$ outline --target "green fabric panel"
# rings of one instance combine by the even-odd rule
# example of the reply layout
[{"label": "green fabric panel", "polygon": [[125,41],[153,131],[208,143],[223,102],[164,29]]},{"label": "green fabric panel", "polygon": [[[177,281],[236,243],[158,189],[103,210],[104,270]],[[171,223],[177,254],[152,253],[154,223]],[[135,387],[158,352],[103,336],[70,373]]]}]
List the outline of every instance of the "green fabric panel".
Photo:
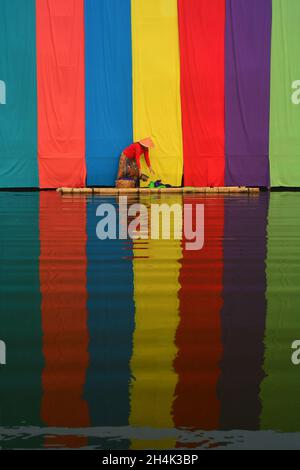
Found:
[{"label": "green fabric panel", "polygon": [[[6,343],[7,354],[6,365],[0,365],[0,426],[41,426],[40,412],[42,392],[42,385],[41,378],[44,361],[42,351],[41,298],[39,280],[39,257],[40,253],[39,234],[39,193],[8,193],[0,192],[0,215],[1,219],[0,242],[0,339]],[[34,447],[40,438],[19,441],[0,441],[0,447]]]},{"label": "green fabric panel", "polygon": [[[281,186],[291,187],[300,185],[300,94],[292,88],[293,83],[300,79],[299,41],[300,9],[300,0],[273,0],[272,52],[271,79],[271,106],[270,129],[270,159],[271,183],[272,187]],[[292,98],[294,93],[294,100],[299,101],[299,104],[293,104]]]},{"label": "green fabric panel", "polygon": [[37,136],[37,102],[36,77],[35,0],[1,0],[0,5],[0,184],[0,188],[23,187],[38,187]]},{"label": "green fabric panel", "polygon": [[294,341],[300,339],[300,223],[300,219],[297,215],[300,197],[299,193],[271,193],[269,214],[267,268],[267,317],[265,343],[265,363],[264,368],[266,376],[261,388],[262,411],[261,422],[262,429],[270,429],[291,432],[300,432],[300,399],[299,388],[300,366],[293,365],[291,360],[292,352],[291,346]]}]

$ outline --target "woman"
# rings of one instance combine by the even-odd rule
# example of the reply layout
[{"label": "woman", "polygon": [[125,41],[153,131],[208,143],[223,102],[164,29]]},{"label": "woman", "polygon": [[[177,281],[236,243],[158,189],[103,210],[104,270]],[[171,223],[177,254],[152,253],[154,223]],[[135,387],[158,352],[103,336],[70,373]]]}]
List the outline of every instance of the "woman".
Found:
[{"label": "woman", "polygon": [[141,165],[140,161],[142,155],[144,155],[147,165],[151,173],[154,174],[154,172],[151,166],[149,154],[149,149],[154,148],[154,144],[151,138],[146,138],[132,144],[123,151],[121,157],[120,156],[119,169],[117,179],[134,179],[137,187],[142,174],[141,169]]}]

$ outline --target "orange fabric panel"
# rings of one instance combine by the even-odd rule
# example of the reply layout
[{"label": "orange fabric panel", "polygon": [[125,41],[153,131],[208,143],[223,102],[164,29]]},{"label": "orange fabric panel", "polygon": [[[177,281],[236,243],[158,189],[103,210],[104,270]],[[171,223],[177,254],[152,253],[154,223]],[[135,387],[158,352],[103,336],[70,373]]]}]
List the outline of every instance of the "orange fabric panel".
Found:
[{"label": "orange fabric panel", "polygon": [[62,186],[81,187],[85,185],[86,175],[85,152],[85,93],[84,64],[84,0],[36,0],[37,52],[38,114],[38,153],[40,188],[54,188]]},{"label": "orange fabric panel", "polygon": [[[41,246],[40,263],[40,279],[42,303],[43,350],[45,366],[42,376],[43,392],[42,409],[41,413],[43,421],[49,426],[75,428],[89,426],[88,406],[83,397],[84,387],[89,359],[88,354],[87,300],[86,279],[87,266],[86,253],[86,201],[82,199],[66,199],[54,192],[42,192],[40,196],[40,242]],[[85,446],[87,442],[85,438],[71,437],[47,438],[46,445],[63,445],[73,448]]]}]

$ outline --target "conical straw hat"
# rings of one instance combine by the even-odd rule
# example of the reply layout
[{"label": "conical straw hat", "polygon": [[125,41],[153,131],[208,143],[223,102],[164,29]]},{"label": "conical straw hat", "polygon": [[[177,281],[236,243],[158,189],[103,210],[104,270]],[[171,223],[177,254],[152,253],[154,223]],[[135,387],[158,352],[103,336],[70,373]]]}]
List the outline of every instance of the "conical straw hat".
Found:
[{"label": "conical straw hat", "polygon": [[143,146],[147,148],[154,148],[155,146],[154,142],[153,141],[150,137],[146,138],[145,138],[139,141],[139,143]]}]

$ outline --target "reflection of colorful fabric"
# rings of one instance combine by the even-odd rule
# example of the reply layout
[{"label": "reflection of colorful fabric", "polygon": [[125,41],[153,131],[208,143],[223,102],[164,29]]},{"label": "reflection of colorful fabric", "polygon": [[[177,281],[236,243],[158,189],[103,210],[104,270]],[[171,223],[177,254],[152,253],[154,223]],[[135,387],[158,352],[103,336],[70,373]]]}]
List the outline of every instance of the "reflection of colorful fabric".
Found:
[{"label": "reflection of colorful fabric", "polygon": [[[131,405],[129,425],[137,429],[142,428],[171,429],[174,427],[172,408],[175,389],[178,378],[173,367],[173,362],[177,354],[177,349],[174,343],[175,334],[179,321],[179,305],[178,292],[180,287],[178,282],[180,266],[179,261],[182,257],[181,240],[175,240],[171,243],[167,240],[154,240],[151,236],[146,244],[144,240],[135,240],[133,253],[135,318],[135,329],[133,337],[133,352],[131,360],[131,376],[135,378],[131,383],[130,393]],[[131,449],[174,449],[176,441],[171,435],[151,440],[142,433],[132,440]],[[168,201],[169,204],[182,204],[182,195],[172,195]],[[149,196],[141,196],[140,203],[149,205]],[[174,238],[174,226],[171,230],[171,238]],[[183,220],[177,220],[181,226]]]},{"label": "reflection of colorful fabric", "polygon": [[[292,344],[299,335],[299,316],[300,294],[298,286],[300,282],[300,252],[299,241],[300,221],[298,217],[294,217],[294,209],[298,203],[299,194],[290,192],[286,193],[275,192],[270,194],[270,203],[267,234],[268,245],[266,263],[266,291],[267,311],[265,337],[264,365],[263,370],[265,377],[260,388],[260,396],[262,407],[260,419],[260,426],[262,430],[276,429],[281,432],[295,433],[300,431],[299,367],[295,366],[292,361]],[[288,226],[288,243],[282,243]]]},{"label": "reflection of colorful fabric", "polygon": [[[220,417],[220,404],[217,390],[217,386],[220,375],[220,361],[222,357],[221,322],[220,315],[223,303],[223,246],[220,242],[224,234],[224,201],[222,196],[210,198],[203,196],[184,195],[182,204],[193,205],[192,217],[194,226],[196,214],[195,208],[197,204],[205,204],[205,223],[206,242],[203,250],[195,251],[189,251],[186,247],[185,232],[183,240],[183,250],[180,265],[179,281],[181,288],[178,293],[180,305],[180,319],[175,338],[177,353],[174,363],[174,369],[178,375],[178,379],[174,395],[173,408],[174,423],[176,428],[203,429],[208,431],[218,429]],[[180,449],[188,445],[179,439],[177,445]],[[194,443],[188,443],[192,448]]]},{"label": "reflection of colorful fabric", "polygon": [[[96,427],[125,427],[129,425],[130,403],[130,384],[131,380],[130,359],[132,355],[133,339],[133,334],[135,327],[133,289],[133,263],[128,261],[133,257],[133,245],[131,240],[106,240],[99,243],[95,229],[97,223],[96,208],[99,202],[91,199],[87,206],[87,253],[88,261],[87,272],[88,310],[88,324],[90,339],[88,348],[90,361],[87,373],[84,396],[88,402],[91,426]],[[109,440],[109,449],[127,450],[130,445],[129,439]],[[104,437],[90,437],[88,446],[97,446],[97,448],[107,448],[108,443]],[[120,295],[114,295],[115,286],[120,286]],[[113,197],[108,200],[116,205],[117,201]]]},{"label": "reflection of colorful fabric", "polygon": [[242,201],[233,197],[225,198],[224,205],[224,234],[223,249],[224,265],[222,282],[223,286],[222,296],[224,301],[221,313],[222,343],[223,349],[221,367],[221,373],[218,385],[218,395],[220,402],[220,428],[224,430],[235,429],[249,430],[253,431],[259,429],[260,423],[261,404],[259,394],[261,383],[264,377],[263,367],[264,355],[264,338],[266,314],[266,283],[265,260],[267,255],[266,250],[266,227],[269,199],[267,193],[263,193],[257,197]]},{"label": "reflection of colorful fabric", "polygon": [[[89,340],[88,328],[86,278],[87,267],[86,254],[86,201],[82,199],[63,199],[59,197],[58,193],[44,192],[40,194],[40,264],[39,268],[43,338],[43,347],[44,367],[42,375],[43,396],[40,410],[42,420],[47,426],[75,428],[88,426],[90,421],[87,403],[82,396],[89,359],[87,351]],[[87,445],[87,438],[83,436],[75,436],[71,430],[69,436],[45,437],[44,445],[49,448],[51,445],[72,448],[79,448]],[[68,288],[73,285],[77,287],[70,296]],[[75,367],[70,367],[74,360]]]},{"label": "reflection of colorful fabric", "polygon": [[[40,416],[40,409],[42,393],[41,376],[44,364],[42,348],[41,301],[39,279],[39,259],[40,253],[38,213],[40,194],[33,192],[20,197],[15,193],[0,192],[1,227],[0,236],[0,299],[1,321],[1,339],[6,342],[9,355],[7,365],[0,368],[0,384],[1,426],[10,427],[21,426],[26,423],[31,426],[41,426],[43,422]],[[32,448],[39,448],[42,444],[42,437],[37,435],[31,439],[1,440],[1,449],[8,449],[13,447]]]}]

